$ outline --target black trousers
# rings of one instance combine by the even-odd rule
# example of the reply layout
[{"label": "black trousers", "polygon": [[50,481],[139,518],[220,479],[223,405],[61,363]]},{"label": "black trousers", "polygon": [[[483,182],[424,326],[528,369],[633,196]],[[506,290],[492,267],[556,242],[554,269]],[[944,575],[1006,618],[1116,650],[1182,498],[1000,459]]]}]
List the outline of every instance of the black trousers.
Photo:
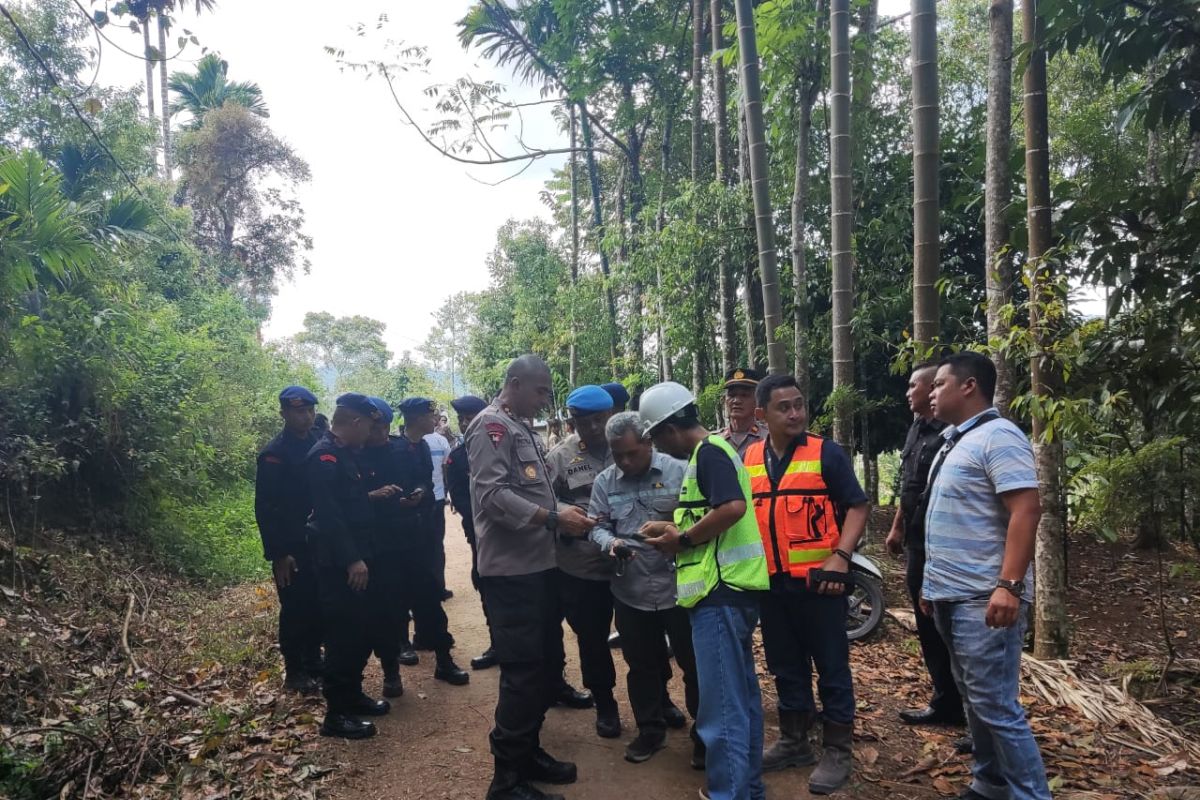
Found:
[{"label": "black trousers", "polygon": [[464,532],[471,549],[472,564],[471,573],[471,579],[472,585],[480,595],[481,605],[490,636],[491,624],[487,600],[482,591],[478,569],[478,552],[473,521],[468,515],[463,515],[462,522]]},{"label": "black trousers", "polygon": [[665,637],[669,637],[674,656],[683,674],[686,708],[694,719],[698,711],[699,695],[690,621],[686,609],[678,607],[655,611],[643,611],[614,599],[616,627],[621,637],[622,653],[628,667],[627,688],[639,732],[665,732],[664,707],[663,663],[668,661]]},{"label": "black trousers", "polygon": [[298,570],[293,575],[289,586],[281,588],[276,586],[280,604],[278,627],[280,650],[287,670],[303,672],[318,676],[321,666],[322,622],[317,571],[311,555],[306,551],[293,554]]},{"label": "black trousers", "polygon": [[318,572],[320,598],[325,644],[325,664],[323,678],[323,690],[329,712],[343,713],[362,695],[362,675],[371,651],[370,630],[371,603],[367,592],[356,592],[347,585],[346,569],[334,566],[322,566]]},{"label": "black trousers", "polygon": [[495,725],[490,735],[491,751],[495,759],[497,779],[512,784],[528,775],[534,753],[540,748],[540,732],[546,711],[551,706],[561,675],[555,649],[555,630],[561,631],[555,575],[556,569],[518,576],[481,576],[480,584],[491,614],[491,631],[500,669],[499,687],[495,715]]},{"label": "black trousers", "polygon": [[[565,655],[561,621],[564,617],[577,637],[583,683],[599,703],[611,700],[616,680],[616,673],[608,638],[613,623],[613,599],[608,581],[582,579],[555,569],[555,579],[558,587],[559,615],[555,651],[560,682],[565,666]],[[661,692],[662,660],[659,664],[659,684]]]},{"label": "black trousers", "polygon": [[952,673],[949,653],[945,642],[937,630],[933,618],[923,614],[920,608],[920,602],[926,558],[924,548],[909,547],[907,551],[906,582],[915,613],[917,633],[923,657],[933,685],[933,696],[928,705],[940,714],[958,718],[963,715],[963,702]]},{"label": "black trousers", "polygon": [[449,650],[455,643],[448,629],[448,619],[441,603],[441,590],[438,583],[436,551],[429,541],[418,547],[383,553],[374,559],[384,563],[384,579],[379,589],[381,604],[377,613],[379,638],[373,639],[374,650],[386,672],[396,664],[402,645],[408,638],[410,611],[416,633],[424,646],[435,651]]},{"label": "black trousers", "polygon": [[439,602],[446,587],[445,573],[446,561],[444,542],[446,529],[445,510],[446,500],[435,501],[434,505],[429,511],[429,520],[428,525],[436,542],[435,559],[433,567],[437,580]]}]

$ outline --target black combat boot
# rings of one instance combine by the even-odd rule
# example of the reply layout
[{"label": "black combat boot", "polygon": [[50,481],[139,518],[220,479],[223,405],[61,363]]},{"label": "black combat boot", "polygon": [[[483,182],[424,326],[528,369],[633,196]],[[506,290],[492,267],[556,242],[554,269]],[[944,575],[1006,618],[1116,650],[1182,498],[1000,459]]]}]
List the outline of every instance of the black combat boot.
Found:
[{"label": "black combat boot", "polygon": [[490,647],[480,655],[471,659],[470,665],[473,670],[482,670],[490,668],[498,664],[498,658],[493,648]]},{"label": "black combat boot", "polygon": [[372,722],[361,720],[347,714],[332,712],[328,712],[325,717],[320,729],[321,736],[349,739],[353,740],[369,738],[375,735],[376,727]]},{"label": "black combat boot", "polygon": [[574,783],[577,779],[577,767],[573,762],[561,761],[556,759],[539,747],[535,753],[525,778],[531,781],[561,785]]},{"label": "black combat boot", "polygon": [[404,692],[403,685],[398,662],[384,666],[383,673],[383,680],[382,693],[385,698],[397,698],[402,696]]},{"label": "black combat boot", "polygon": [[372,716],[374,717],[383,716],[390,712],[391,704],[386,700],[376,700],[363,693],[355,700],[346,706],[345,712],[357,716]]},{"label": "black combat boot", "polygon": [[468,684],[470,680],[470,674],[458,667],[454,661],[449,650],[441,650],[436,653],[436,664],[434,674],[434,678],[456,686],[460,686]]},{"label": "black combat boot", "polygon": [[611,693],[603,697],[598,696],[595,698],[597,715],[596,726],[597,735],[603,738],[618,738],[621,733],[621,722],[617,704]]}]

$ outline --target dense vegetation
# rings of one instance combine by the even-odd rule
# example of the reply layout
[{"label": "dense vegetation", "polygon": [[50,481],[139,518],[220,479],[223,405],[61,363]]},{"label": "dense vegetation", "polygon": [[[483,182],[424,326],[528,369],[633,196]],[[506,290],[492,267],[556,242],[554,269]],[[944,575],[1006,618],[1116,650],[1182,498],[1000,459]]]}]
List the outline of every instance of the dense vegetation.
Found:
[{"label": "dense vegetation", "polygon": [[[608,0],[477,0],[458,24],[463,47],[505,68],[554,106],[565,146],[538,150],[523,139],[506,150],[503,130],[520,129],[528,102],[501,85],[465,78],[425,88],[436,104],[425,140],[448,156],[516,171],[532,160],[567,152],[566,164],[542,192],[554,222],[513,220],[498,232],[488,289],[453,301],[470,315],[458,356],[474,386],[495,391],[506,359],[526,350],[548,353],[559,387],[618,376],[637,389],[668,377],[690,384],[714,415],[722,372],[740,362],[795,371],[808,388],[819,423],[862,455],[869,486],[878,490],[877,455],[900,445],[909,417],[902,401],[906,367],[945,348],[974,347],[991,352],[1002,374],[998,403],[1033,431],[1046,510],[1039,536],[1039,653],[1066,652],[1064,533],[1072,522],[1099,535],[1162,547],[1173,537],[1200,544],[1195,525],[1200,385],[1197,278],[1200,273],[1200,3],[1046,0],[1013,0],[916,1],[910,14],[881,19],[878,0],[695,0],[691,3]],[[390,61],[359,62],[337,50],[341,64],[381,75],[394,86],[427,62],[425,51],[407,45]]]},{"label": "dense vegetation", "polygon": [[39,525],[56,524],[147,536],[160,556],[201,577],[225,580],[256,573],[262,562],[252,516],[253,454],[278,425],[273,399],[281,384],[315,378],[260,343],[259,334],[277,279],[304,267],[303,214],[294,203],[262,188],[268,178],[285,187],[307,176],[307,166],[235,92],[223,100],[225,66],[207,57],[196,74],[179,74],[179,81],[210,81],[196,92],[208,105],[180,102],[176,112],[178,181],[164,182],[156,162],[157,123],[141,116],[137,91],[85,86],[97,54],[88,48],[92,26],[71,1],[55,0],[10,9],[34,53],[7,22],[0,24],[0,474],[7,516],[22,546],[35,546]]}]

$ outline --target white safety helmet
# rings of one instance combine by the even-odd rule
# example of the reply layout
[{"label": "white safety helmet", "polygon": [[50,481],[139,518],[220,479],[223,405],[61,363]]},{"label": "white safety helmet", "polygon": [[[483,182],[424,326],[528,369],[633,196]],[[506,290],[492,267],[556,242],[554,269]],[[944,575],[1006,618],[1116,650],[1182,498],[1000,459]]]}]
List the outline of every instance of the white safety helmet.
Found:
[{"label": "white safety helmet", "polygon": [[656,427],[684,409],[696,402],[694,395],[684,386],[676,382],[668,381],[651,386],[641,397],[639,403],[639,413],[644,432],[648,434]]}]

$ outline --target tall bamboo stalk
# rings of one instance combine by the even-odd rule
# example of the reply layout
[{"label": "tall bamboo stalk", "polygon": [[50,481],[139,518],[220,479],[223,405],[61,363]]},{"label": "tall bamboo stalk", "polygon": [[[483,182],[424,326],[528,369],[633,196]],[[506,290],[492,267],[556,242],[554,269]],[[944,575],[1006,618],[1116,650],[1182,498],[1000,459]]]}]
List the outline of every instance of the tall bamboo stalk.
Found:
[{"label": "tall bamboo stalk", "polygon": [[[853,343],[851,325],[853,298],[853,270],[851,248],[852,203],[849,53],[849,0],[832,0],[830,5],[831,77],[830,106],[831,222],[832,333],[833,389],[852,389],[854,385]],[[835,439],[847,446],[853,437],[852,416],[846,409],[839,407],[834,426]]]},{"label": "tall bamboo stalk", "polygon": [[[711,60],[713,85],[715,172],[717,182],[724,188],[731,184],[728,143],[727,85],[724,66],[716,54],[725,48],[722,27],[722,0],[710,0],[710,24],[713,56]],[[718,289],[719,304],[720,374],[725,375],[735,366],[737,341],[734,314],[734,290],[732,277],[730,273],[729,249],[726,241],[724,213],[719,205],[717,212],[718,243],[717,247]]]},{"label": "tall bamboo stalk", "polygon": [[939,333],[938,296],[936,286],[939,268],[939,193],[938,188],[939,144],[936,0],[912,0],[911,33],[913,154],[913,249],[913,338],[918,350],[925,351],[931,348]]},{"label": "tall bamboo stalk", "polygon": [[782,323],[782,315],[773,219],[770,202],[768,165],[756,38],[751,0],[735,0],[739,47],[739,58],[745,101],[752,193],[764,309],[764,321],[768,366],[770,373],[782,373],[787,371],[785,347],[777,336]]},{"label": "tall bamboo stalk", "polygon": [[[1027,274],[1031,289],[1030,326],[1037,346],[1030,363],[1032,395],[1039,400],[1051,400],[1062,378],[1050,355],[1054,341],[1054,318],[1046,312],[1058,308],[1063,301],[1052,261],[1046,257],[1052,245],[1046,65],[1042,23],[1035,0],[1023,0],[1022,11],[1025,43],[1030,53],[1024,77],[1025,159],[1027,194],[1028,257]],[[1061,495],[1063,452],[1059,437],[1046,438],[1046,419],[1040,414],[1033,414],[1033,436],[1043,512],[1038,526],[1035,557],[1038,580],[1036,584],[1034,653],[1039,658],[1065,658],[1068,653],[1069,636],[1066,613],[1065,528]]]},{"label": "tall bamboo stalk", "polygon": [[[1008,249],[1009,231],[1006,213],[1012,198],[1011,142],[1013,25],[1013,0],[991,0],[989,4],[989,51],[986,138],[985,227],[987,326],[989,340],[1005,339],[1011,329],[1004,316],[1004,308],[1012,303],[1014,273],[1012,257]],[[1015,371],[1012,359],[1002,352],[995,352],[993,358],[997,372],[995,404],[1006,415],[1014,392]]]}]

